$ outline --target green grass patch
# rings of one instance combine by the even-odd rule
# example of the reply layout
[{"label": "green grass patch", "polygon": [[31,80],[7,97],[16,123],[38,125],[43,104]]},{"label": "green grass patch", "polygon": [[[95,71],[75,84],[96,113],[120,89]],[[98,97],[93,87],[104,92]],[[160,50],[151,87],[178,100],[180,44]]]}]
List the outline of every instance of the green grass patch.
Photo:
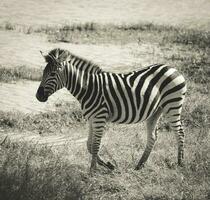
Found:
[{"label": "green grass patch", "polygon": [[42,73],[41,70],[33,68],[30,68],[23,65],[24,66],[20,66],[13,68],[8,68],[0,66],[0,82],[7,82],[16,81],[20,79],[25,79],[35,81],[40,81],[42,77]]}]

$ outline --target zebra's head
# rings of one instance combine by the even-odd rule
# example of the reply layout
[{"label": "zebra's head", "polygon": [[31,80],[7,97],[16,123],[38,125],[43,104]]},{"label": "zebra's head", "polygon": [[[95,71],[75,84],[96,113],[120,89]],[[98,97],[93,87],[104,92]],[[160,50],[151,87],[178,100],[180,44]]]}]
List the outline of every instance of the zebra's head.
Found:
[{"label": "zebra's head", "polygon": [[41,51],[41,53],[44,57],[47,64],[43,72],[43,75],[42,80],[36,94],[36,98],[41,102],[46,102],[48,99],[48,97],[58,90],[64,87],[66,82],[65,77],[65,64],[68,59],[66,58],[70,57],[70,56],[69,52],[64,50],[58,49],[52,49],[47,55],[43,55]]}]

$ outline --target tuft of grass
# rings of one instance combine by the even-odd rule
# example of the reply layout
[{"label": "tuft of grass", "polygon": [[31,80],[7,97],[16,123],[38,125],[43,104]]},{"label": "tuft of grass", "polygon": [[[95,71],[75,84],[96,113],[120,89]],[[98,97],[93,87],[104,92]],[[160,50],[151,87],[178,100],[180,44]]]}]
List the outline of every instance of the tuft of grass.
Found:
[{"label": "tuft of grass", "polygon": [[6,22],[4,25],[4,29],[7,30],[15,30],[15,25],[9,22]]},{"label": "tuft of grass", "polygon": [[200,48],[205,48],[210,46],[210,32],[206,31],[202,31],[191,29],[186,29],[180,28],[182,29],[178,29],[172,32],[174,33],[168,37],[170,38],[164,37],[163,41],[166,40],[167,42],[170,41],[173,43],[181,44],[186,45],[191,45],[196,46]]},{"label": "tuft of grass", "polygon": [[42,73],[41,70],[33,68],[26,67],[25,65],[21,66],[20,66],[13,68],[0,67],[0,82],[7,82],[16,81],[20,79],[24,79],[36,81],[40,81],[42,77]]},{"label": "tuft of grass", "polygon": [[95,31],[97,28],[95,23],[85,23],[83,24],[79,24],[65,25],[58,30],[63,31],[73,31],[71,32],[78,31]]},{"label": "tuft of grass", "polygon": [[138,23],[136,24],[125,24],[116,26],[117,29],[125,31],[133,31],[150,32],[157,32],[161,33],[159,32],[170,31],[174,31],[178,29],[177,27],[166,25],[159,25],[151,23]]},{"label": "tuft of grass", "polygon": [[11,114],[6,113],[2,112],[1,115],[0,122],[0,126],[4,128],[11,128],[15,127],[18,121],[16,117],[12,117],[14,116]]},{"label": "tuft of grass", "polygon": [[209,103],[207,99],[207,102],[201,102],[196,105],[192,110],[190,113],[187,113],[188,117],[186,117],[186,122],[187,124],[192,126],[206,129],[210,128],[210,112]]},{"label": "tuft of grass", "polygon": [[82,115],[82,113],[77,104],[64,103],[62,104],[56,105],[56,111],[50,111],[46,113],[41,113],[30,115],[32,114],[25,114],[18,112],[4,112],[0,111],[0,126],[6,130],[8,129],[19,130],[19,131],[26,130],[41,133],[39,134],[46,133],[44,134],[57,132],[60,133],[63,127],[63,129],[70,127],[77,127],[85,124],[85,121]]},{"label": "tuft of grass", "polygon": [[81,32],[87,32],[87,33],[91,32],[95,32],[96,30],[96,25],[93,23],[87,23],[83,24],[77,24],[69,25],[65,25],[62,27],[58,29],[60,30],[56,31],[55,36],[56,39],[55,40],[59,42],[70,42],[74,39],[73,38],[71,35],[72,33],[77,34],[75,33],[81,34]]}]

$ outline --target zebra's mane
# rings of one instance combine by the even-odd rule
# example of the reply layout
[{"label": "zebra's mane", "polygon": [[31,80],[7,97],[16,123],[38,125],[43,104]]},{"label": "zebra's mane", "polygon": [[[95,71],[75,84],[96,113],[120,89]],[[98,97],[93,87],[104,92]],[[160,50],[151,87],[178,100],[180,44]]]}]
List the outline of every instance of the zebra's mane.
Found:
[{"label": "zebra's mane", "polygon": [[91,68],[90,71],[90,73],[97,74],[103,71],[102,70],[96,63],[94,63],[91,61],[81,57],[74,54],[73,54],[67,50],[62,49],[58,48],[54,48],[56,49],[51,50],[45,58],[48,63],[53,61],[53,57],[54,58],[59,62],[62,62],[68,59],[70,60],[72,58],[76,58],[83,61],[87,63],[89,63],[89,67]]}]

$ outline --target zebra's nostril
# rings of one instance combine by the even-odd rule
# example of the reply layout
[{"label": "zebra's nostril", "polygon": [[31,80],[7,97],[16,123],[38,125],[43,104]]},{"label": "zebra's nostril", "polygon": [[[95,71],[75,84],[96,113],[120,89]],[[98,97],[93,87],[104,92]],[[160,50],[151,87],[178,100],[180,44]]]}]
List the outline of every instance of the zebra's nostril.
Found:
[{"label": "zebra's nostril", "polygon": [[47,101],[48,97],[46,96],[45,95],[44,91],[44,87],[39,87],[37,93],[36,94],[36,98],[41,102],[43,102]]}]

